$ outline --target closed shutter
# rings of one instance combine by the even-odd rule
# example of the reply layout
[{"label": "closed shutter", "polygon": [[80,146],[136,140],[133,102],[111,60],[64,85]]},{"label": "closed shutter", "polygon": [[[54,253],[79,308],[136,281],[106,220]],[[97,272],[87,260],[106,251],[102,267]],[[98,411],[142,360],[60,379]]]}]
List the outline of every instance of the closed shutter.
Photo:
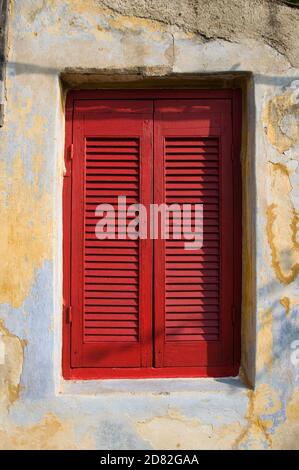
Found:
[{"label": "closed shutter", "polygon": [[[227,281],[233,278],[233,242],[232,231],[233,209],[231,144],[231,131],[230,124],[226,117],[230,112],[229,103],[196,101],[179,103],[160,101],[156,103],[155,122],[155,202],[171,204],[194,204],[199,203],[203,205],[203,226],[200,230],[203,236],[203,245],[201,249],[192,250],[184,248],[186,240],[176,240],[175,233],[180,229],[174,223],[173,218],[169,218],[170,239],[156,241],[155,250],[156,272],[156,295],[156,367],[174,367],[219,366],[231,363],[233,355],[233,343],[231,333],[233,297],[233,283]],[[195,215],[193,209],[191,227],[194,231]]]},{"label": "closed shutter", "polygon": [[[147,206],[151,192],[150,188],[151,160],[152,121],[148,120],[152,104],[121,102],[102,102],[100,109],[93,109],[84,112],[77,109],[75,116],[75,150],[73,176],[73,257],[72,309],[73,323],[72,327],[73,341],[72,364],[76,366],[105,367],[138,367],[148,365],[151,360],[151,341],[145,340],[150,336],[147,331],[151,326],[151,240],[132,240],[126,234],[127,226],[130,220],[125,221],[124,215],[118,212],[118,196],[126,197],[126,206],[121,207],[125,211],[130,204],[141,202]],[[102,240],[98,239],[100,227],[96,225],[102,215],[106,215],[108,224],[107,235],[112,238]],[[105,212],[97,215],[96,210],[99,204],[110,204],[114,209],[114,214]],[[113,237],[114,229],[110,222],[116,221],[115,235],[121,239]]]},{"label": "closed shutter", "polygon": [[[111,91],[75,91],[69,94],[66,117],[66,172],[64,186],[64,334],[63,369],[65,377],[78,379],[113,378],[224,376],[238,374],[239,356],[239,317],[241,301],[241,188],[238,155],[240,132],[240,93],[230,90],[207,91],[175,90]],[[191,250],[194,240],[184,238],[184,219],[174,220],[170,209],[168,224],[169,238],[164,239],[158,229],[158,238],[152,239],[150,204],[179,205],[182,211],[182,204],[192,204],[191,225],[186,236],[194,235],[195,219],[194,204],[203,204],[203,225],[199,227],[203,245]],[[141,203],[147,211],[147,238],[131,238],[126,231],[134,215],[119,213],[118,196],[126,197],[125,211],[130,204]],[[115,238],[112,225],[108,225],[109,238],[99,239],[102,214],[112,223],[115,215]],[[96,213],[100,204],[111,204],[115,214]],[[160,229],[162,225],[154,223],[154,228]],[[183,238],[178,240],[178,232],[182,232]]]}]

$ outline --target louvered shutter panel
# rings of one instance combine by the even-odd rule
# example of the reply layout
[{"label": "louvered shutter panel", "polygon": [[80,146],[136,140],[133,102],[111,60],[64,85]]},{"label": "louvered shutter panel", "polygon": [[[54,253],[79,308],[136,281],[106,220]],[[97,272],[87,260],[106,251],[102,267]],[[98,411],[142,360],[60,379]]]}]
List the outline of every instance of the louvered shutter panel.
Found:
[{"label": "louvered shutter panel", "polygon": [[[155,250],[155,353],[155,366],[160,367],[212,367],[232,364],[233,356],[232,317],[233,295],[233,236],[232,231],[233,209],[230,106],[230,101],[199,101],[194,100],[177,102],[159,101],[155,107],[155,139],[154,156],[155,178],[155,202],[171,204],[198,203],[203,204],[203,245],[201,249],[193,250],[185,250],[185,240],[176,240],[174,234],[178,229],[174,226],[172,216],[169,220],[170,239],[156,241]],[[192,216],[192,227],[194,230],[194,210]]]},{"label": "louvered shutter panel", "polygon": [[[72,227],[73,235],[72,258],[72,311],[73,315],[72,336],[72,367],[142,367],[151,365],[152,354],[151,333],[151,281],[151,240],[132,240],[126,234],[129,218],[126,225],[122,214],[118,213],[117,196],[126,196],[126,210],[129,205],[140,202],[147,206],[150,202],[151,193],[152,123],[152,103],[123,101],[101,101],[96,104],[92,102],[84,102],[75,109],[75,142],[73,168],[73,202]],[[99,240],[96,235],[98,217],[95,211],[100,203],[110,204],[115,210],[116,236],[122,234],[122,239],[111,239]],[[111,226],[108,231],[112,237]]]},{"label": "louvered shutter panel", "polygon": [[[205,208],[204,215],[204,225],[205,247],[199,250],[189,250],[184,247],[184,242],[177,242],[174,236],[179,229],[173,223],[173,219],[169,220],[170,235],[171,239],[165,242],[165,262],[166,266],[165,287],[165,341],[185,341],[218,340],[219,334],[219,270],[220,266],[219,237],[219,150],[218,139],[189,137],[169,138],[165,137],[165,197],[167,204],[197,203],[197,199],[202,200]],[[195,228],[194,209],[191,213],[191,229]],[[183,224],[181,220],[181,229]]]}]

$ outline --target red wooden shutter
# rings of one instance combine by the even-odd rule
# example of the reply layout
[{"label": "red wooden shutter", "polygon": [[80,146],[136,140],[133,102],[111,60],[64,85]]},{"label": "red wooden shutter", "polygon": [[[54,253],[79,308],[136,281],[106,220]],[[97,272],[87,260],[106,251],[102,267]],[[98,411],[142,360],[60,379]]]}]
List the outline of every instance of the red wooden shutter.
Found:
[{"label": "red wooden shutter", "polygon": [[[154,146],[155,190],[155,203],[160,204],[164,202],[168,204],[203,203],[203,247],[198,250],[185,250],[183,240],[156,240],[155,248],[155,367],[212,367],[233,365],[233,353],[232,313],[233,305],[233,181],[231,151],[231,105],[229,100],[190,100],[180,101],[157,101],[155,107],[155,142]],[[173,228],[172,219],[169,228]]]},{"label": "red wooden shutter", "polygon": [[[96,207],[102,203],[111,204],[115,209],[117,218],[117,196],[126,196],[128,206],[133,203],[141,203],[148,207],[151,198],[152,136],[152,103],[143,101],[97,101],[77,101],[74,117],[74,150],[72,180],[72,290],[71,297],[73,322],[72,327],[72,347],[71,362],[73,367],[133,367],[150,366],[152,361],[151,327],[152,309],[151,301],[152,291],[151,281],[152,275],[152,263],[151,240],[135,240],[127,239],[100,240],[95,236],[96,226],[99,219],[95,214]],[[125,233],[126,228],[122,219],[115,233]]]},{"label": "red wooden shutter", "polygon": [[[240,93],[236,90],[151,90],[103,91],[75,91],[68,94],[66,111],[66,172],[64,186],[64,332],[63,373],[66,378],[82,378],[224,376],[238,373],[240,345],[239,330],[241,295],[241,175],[238,157],[240,145]],[[185,240],[174,239],[173,219],[169,223],[171,239],[113,239],[99,240],[96,236],[96,225],[100,218],[94,212],[100,203],[109,203],[117,210],[117,196],[126,196],[128,205],[139,202],[146,207],[149,222],[149,204],[203,203],[203,247],[195,250],[185,250]],[[122,219],[116,233],[124,233],[126,227]]]}]

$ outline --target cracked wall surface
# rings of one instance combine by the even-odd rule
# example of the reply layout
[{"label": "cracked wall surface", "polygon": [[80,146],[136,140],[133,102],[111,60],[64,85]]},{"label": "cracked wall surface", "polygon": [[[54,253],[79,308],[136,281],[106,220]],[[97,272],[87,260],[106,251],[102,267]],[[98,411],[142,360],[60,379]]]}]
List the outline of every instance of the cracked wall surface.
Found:
[{"label": "cracked wall surface", "polygon": [[[295,342],[299,340],[299,238],[298,234],[299,186],[299,100],[299,46],[298,39],[299,9],[287,7],[282,1],[258,0],[230,0],[205,2],[201,0],[176,0],[172,2],[132,0],[11,0],[9,7],[4,125],[0,130],[0,209],[1,219],[0,242],[0,449],[7,449],[129,449],[205,448],[220,449],[299,449],[299,362]],[[169,86],[184,79],[184,86],[242,86],[244,96],[242,164],[243,184],[243,259],[242,366],[240,378],[189,380],[108,381],[66,382],[61,377],[62,240],[62,200],[65,91],[69,87],[129,86]]]},{"label": "cracked wall surface", "polygon": [[299,19],[299,9],[291,9],[281,1],[271,0],[227,0],[222,1],[220,6],[218,0],[212,0],[208,2],[204,0],[177,0],[167,3],[162,0],[153,0],[149,2],[145,0],[106,0],[97,2],[99,6],[103,4],[111,10],[126,16],[154,20],[164,25],[173,25],[187,32],[196,34],[204,41],[209,41],[215,39],[222,39],[232,42],[236,42],[245,37],[249,39],[258,39],[274,48],[280,53],[286,56],[292,65],[299,66],[299,47],[297,37],[297,23]]}]

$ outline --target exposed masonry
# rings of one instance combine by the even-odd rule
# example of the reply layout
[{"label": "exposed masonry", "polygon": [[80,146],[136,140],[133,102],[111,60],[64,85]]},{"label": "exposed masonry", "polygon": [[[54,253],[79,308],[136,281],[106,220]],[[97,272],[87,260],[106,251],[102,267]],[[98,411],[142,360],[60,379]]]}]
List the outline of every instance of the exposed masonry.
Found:
[{"label": "exposed masonry", "polygon": [[25,342],[20,340],[17,336],[11,334],[5,327],[2,321],[0,319],[0,366],[1,370],[0,379],[0,414],[5,413],[14,402],[19,399],[20,389],[20,381],[23,364]]}]

